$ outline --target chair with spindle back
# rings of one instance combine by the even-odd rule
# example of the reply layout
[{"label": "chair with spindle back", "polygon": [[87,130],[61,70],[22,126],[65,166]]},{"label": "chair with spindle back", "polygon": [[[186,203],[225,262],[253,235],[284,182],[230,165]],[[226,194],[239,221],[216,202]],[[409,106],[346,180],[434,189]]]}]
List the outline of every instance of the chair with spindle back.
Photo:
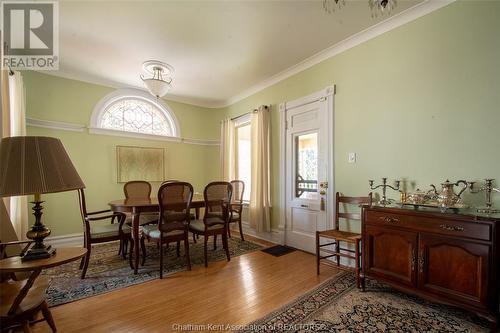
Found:
[{"label": "chair with spindle back", "polygon": [[[340,269],[352,270],[351,267],[340,265],[340,258],[343,257],[349,259],[353,259],[355,262],[356,285],[360,289],[360,264],[361,254],[360,250],[361,240],[361,234],[339,230],[339,221],[341,218],[347,221],[356,220],[361,221],[361,215],[359,212],[355,213],[344,211],[340,213],[340,205],[343,204],[357,205],[359,207],[371,204],[372,200],[372,192],[366,197],[355,197],[341,196],[337,191],[336,196],[335,229],[316,232],[316,247],[317,269],[317,274],[320,274],[320,263],[328,264]],[[354,245],[354,249],[341,246],[341,242]],[[329,239],[333,241],[322,245],[321,238]],[[336,257],[336,266],[328,258]],[[329,246],[334,246],[334,250],[323,248]],[[321,251],[328,254],[322,256]]]},{"label": "chair with spindle back", "polygon": [[155,225],[145,225],[141,227],[142,232],[141,243],[143,257],[142,262],[143,266],[146,259],[146,254],[145,239],[152,240],[159,244],[160,258],[160,278],[163,278],[163,244],[168,244],[170,242],[177,242],[177,253],[179,256],[179,245],[180,241],[184,241],[185,250],[185,254],[188,270],[191,270],[189,251],[188,229],[190,218],[190,207],[193,194],[193,188],[191,184],[184,182],[168,182],[160,186],[158,193],[159,211],[160,211],[158,223]]},{"label": "chair with spindle back", "polygon": [[[242,229],[242,216],[243,202],[243,198],[245,187],[245,183],[240,180],[232,180],[231,184],[233,188],[233,199],[230,206],[230,214],[229,223],[238,223],[239,227],[240,234],[241,240],[245,241]],[[230,238],[231,236],[230,227],[228,225],[228,234]]]},{"label": "chair with spindle back", "polygon": [[219,181],[210,183],[206,186],[204,191],[205,209],[204,216],[202,220],[197,219],[190,222],[189,229],[195,235],[204,235],[204,251],[205,267],[208,267],[208,261],[207,244],[209,236],[214,236],[214,249],[216,249],[216,242],[218,234],[222,235],[223,246],[226,253],[227,260],[230,261],[230,257],[228,245],[227,232],[229,213],[229,205],[231,201],[232,193],[232,185],[228,182]]}]

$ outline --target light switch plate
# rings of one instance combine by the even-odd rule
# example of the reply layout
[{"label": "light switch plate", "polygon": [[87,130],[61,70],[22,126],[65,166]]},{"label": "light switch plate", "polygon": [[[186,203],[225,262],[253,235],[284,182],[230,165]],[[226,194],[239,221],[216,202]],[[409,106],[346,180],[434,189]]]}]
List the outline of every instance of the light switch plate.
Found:
[{"label": "light switch plate", "polygon": [[348,163],[356,163],[356,153],[352,152],[348,154]]}]

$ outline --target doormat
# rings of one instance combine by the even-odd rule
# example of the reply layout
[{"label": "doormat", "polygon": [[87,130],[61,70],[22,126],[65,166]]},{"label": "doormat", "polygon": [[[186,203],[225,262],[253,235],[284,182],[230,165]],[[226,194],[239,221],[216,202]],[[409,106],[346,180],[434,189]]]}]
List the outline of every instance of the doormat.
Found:
[{"label": "doormat", "polygon": [[278,257],[295,251],[295,249],[287,246],[280,245],[276,245],[262,250],[260,250],[264,252],[272,255]]}]

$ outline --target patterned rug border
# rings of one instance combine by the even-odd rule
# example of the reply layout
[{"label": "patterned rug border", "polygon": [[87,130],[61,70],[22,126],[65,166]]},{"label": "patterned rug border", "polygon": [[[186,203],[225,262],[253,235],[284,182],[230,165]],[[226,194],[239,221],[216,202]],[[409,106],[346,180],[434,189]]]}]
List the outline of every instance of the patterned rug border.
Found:
[{"label": "patterned rug border", "polygon": [[355,277],[351,272],[341,271],[340,272],[315,286],[300,296],[286,304],[278,308],[261,318],[244,325],[245,328],[233,331],[240,333],[251,332],[257,332],[254,328],[265,327],[265,323],[279,314],[288,312],[301,303],[305,301],[322,289],[324,289],[328,286],[337,284],[340,279],[347,279],[350,281],[343,281],[344,282],[343,288],[334,295],[323,299],[320,305],[314,308],[308,309],[309,311],[299,316],[295,316],[295,321],[286,323],[289,327],[307,320],[346,293],[355,288]]},{"label": "patterned rug border", "polygon": [[[108,281],[100,281],[93,285],[90,291],[86,290],[86,293],[78,294],[78,289],[73,291],[75,293],[66,294],[64,299],[59,298],[51,301],[50,299],[57,291],[51,289],[52,279],[49,283],[49,288],[47,292],[49,296],[49,307],[54,307],[70,303],[92,297],[107,294],[111,292],[150,282],[159,278],[159,271],[158,269],[133,275],[133,272],[131,268],[131,276],[124,279],[122,278],[115,279],[120,282],[122,282],[113,284],[113,278]],[[262,250],[265,246],[264,245],[254,241],[245,240],[244,243],[251,243],[255,248],[239,254],[231,254],[231,258],[232,258]],[[168,267],[163,269],[163,275],[164,279],[169,277],[175,274],[186,270],[186,267],[181,267],[172,271],[168,271]],[[223,258],[212,260],[212,262],[218,262],[226,260],[225,254]],[[94,277],[89,276],[85,278],[85,282],[91,281]],[[195,264],[192,260],[192,267],[198,267],[204,264]],[[102,243],[95,246],[105,246],[110,243]],[[238,241],[241,242],[241,241],[238,237]]]},{"label": "patterned rug border", "polygon": [[[314,287],[302,295],[262,317],[247,324],[240,326],[233,331],[238,333],[249,332],[299,332],[296,327],[306,323],[321,313],[338,300],[355,289],[355,277],[353,273],[343,271],[339,273]],[[433,311],[444,310],[450,315],[460,318],[477,325],[487,330],[488,322],[484,319],[471,312],[459,308],[451,305],[436,303],[432,302],[420,297],[402,292],[385,284],[369,279],[367,282],[367,292],[373,292],[390,293],[403,299],[403,300],[428,307]],[[303,303],[316,303],[307,301],[313,297],[318,304],[313,307],[305,305]],[[297,311],[298,308],[303,311]]]}]

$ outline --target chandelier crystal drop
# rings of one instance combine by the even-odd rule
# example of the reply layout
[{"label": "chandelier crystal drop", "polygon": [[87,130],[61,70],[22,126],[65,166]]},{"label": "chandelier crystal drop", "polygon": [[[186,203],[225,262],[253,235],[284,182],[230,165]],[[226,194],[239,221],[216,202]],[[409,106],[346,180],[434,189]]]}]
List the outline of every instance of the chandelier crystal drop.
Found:
[{"label": "chandelier crystal drop", "polygon": [[[397,0],[368,0],[368,5],[371,11],[372,18],[374,18],[388,14],[397,6]],[[322,1],[324,11],[331,14],[343,7],[346,3],[346,0],[324,0]]]}]

